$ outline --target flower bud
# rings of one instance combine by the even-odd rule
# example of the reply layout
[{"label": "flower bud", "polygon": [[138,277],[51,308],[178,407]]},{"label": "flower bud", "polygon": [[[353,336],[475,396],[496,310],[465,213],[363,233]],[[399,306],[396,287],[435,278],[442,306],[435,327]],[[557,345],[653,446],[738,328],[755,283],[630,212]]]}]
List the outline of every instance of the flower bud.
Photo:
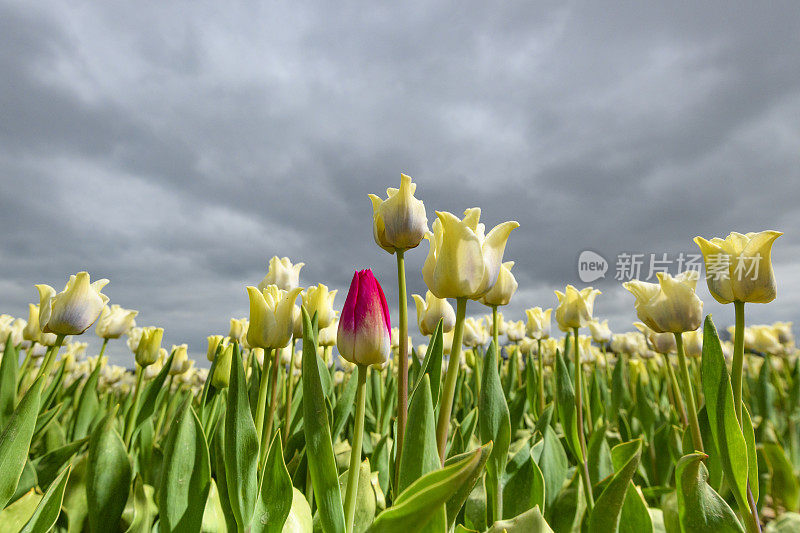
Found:
[{"label": "flower bud", "polygon": [[664,354],[672,353],[677,351],[676,342],[674,334],[667,332],[657,332],[650,328],[645,323],[637,322],[633,325],[643,334],[653,350],[659,353]]},{"label": "flower bud", "polygon": [[135,327],[135,317],[138,315],[138,311],[125,309],[118,305],[114,304],[109,307],[105,305],[97,321],[96,333],[100,338],[107,339],[116,339],[127,333],[131,328]]},{"label": "flower bud", "polygon": [[574,328],[585,327],[592,319],[594,300],[601,292],[590,287],[585,288],[579,291],[573,285],[567,285],[565,293],[559,291],[555,291],[559,304],[556,310],[556,320],[560,328],[566,332]]},{"label": "flower bud", "polygon": [[491,289],[479,300],[486,305],[491,306],[501,306],[508,305],[513,295],[518,288],[518,284],[511,270],[515,263],[510,261],[502,263],[497,280]]},{"label": "flower bud", "polygon": [[520,320],[521,321],[515,321],[509,322],[506,331],[506,335],[509,341],[513,342],[517,342],[522,340],[525,336],[526,330],[526,325],[524,321]]},{"label": "flower bud", "polygon": [[397,250],[405,250],[417,247],[427,231],[427,218],[425,208],[422,201],[414,197],[416,186],[408,175],[401,174],[401,181],[400,190],[392,188],[387,189],[387,199],[383,200],[378,196],[370,194],[373,206],[373,231],[375,242],[386,251],[393,254]]},{"label": "flower bud", "polygon": [[286,291],[290,291],[299,286],[299,274],[305,263],[298,263],[293,265],[288,257],[279,258],[275,256],[270,259],[268,268],[268,272],[263,279],[258,285],[258,290],[263,291],[269,285],[275,285],[280,289]]},{"label": "flower bud", "polygon": [[527,321],[526,326],[526,334],[533,339],[545,339],[550,337],[551,327],[551,318],[552,308],[543,311],[541,307],[536,307],[531,309],[526,310]]},{"label": "flower bud", "polygon": [[207,359],[211,362],[213,362],[215,357],[218,346],[223,342],[224,337],[221,335],[211,335],[207,337],[208,346],[207,351]]},{"label": "flower bud", "polygon": [[63,291],[57,294],[54,288],[44,284],[36,285],[40,295],[39,318],[39,323],[43,332],[65,335],[74,335],[81,334],[95,322],[109,298],[100,292],[110,280],[102,279],[90,284],[90,276],[86,271],[71,276]]},{"label": "flower bud", "polygon": [[638,317],[653,330],[660,333],[680,333],[697,329],[702,321],[702,315],[703,303],[695,293],[695,289],[699,273],[689,270],[674,277],[662,272],[657,273],[659,284],[643,282],[636,280],[627,282],[622,285],[636,297],[635,306]]},{"label": "flower bud", "polygon": [[229,383],[233,353],[234,348],[233,344],[229,344],[220,351],[219,356],[212,379],[212,384],[215,388],[219,389],[228,388]]},{"label": "flower bud", "polygon": [[248,326],[248,322],[247,318],[243,318],[239,319],[231,318],[230,323],[229,336],[232,341],[239,343],[246,334]]},{"label": "flower bud", "polygon": [[171,366],[169,371],[169,375],[173,376],[182,374],[187,371],[190,366],[191,366],[188,357],[188,344],[172,345],[172,352],[174,353]]},{"label": "flower bud", "polygon": [[28,341],[41,343],[41,338],[42,334],[39,322],[39,305],[35,304],[29,303],[29,319],[22,333],[23,335],[23,339]]},{"label": "flower bud", "polygon": [[454,328],[455,322],[455,311],[450,303],[445,299],[436,298],[431,291],[426,291],[425,300],[418,294],[412,295],[416,304],[417,320],[420,333],[426,336],[433,335],[440,320],[443,322],[443,332],[449,332]]},{"label": "flower bud", "polygon": [[337,341],[337,337],[339,320],[335,319],[330,325],[324,328],[319,329],[318,334],[318,346],[328,347],[329,346],[335,346]]},{"label": "flower bud", "polygon": [[147,327],[141,329],[141,337],[136,348],[135,357],[136,362],[142,367],[146,367],[153,364],[158,358],[160,351],[164,328],[156,327]]},{"label": "flower bud", "polygon": [[295,301],[302,289],[296,287],[289,291],[281,290],[275,285],[269,285],[262,292],[254,287],[247,287],[250,303],[250,315],[246,338],[250,346],[265,348],[281,348],[290,342],[293,328],[292,311]]},{"label": "flower bud", "polygon": [[699,236],[693,240],[700,248],[704,258],[706,270],[706,279],[710,293],[719,303],[729,303],[735,301],[758,303],[768,303],[775,299],[777,292],[771,259],[771,249],[774,242],[783,233],[776,231],[763,231],[759,233],[743,234],[732,232],[725,239],[713,238],[709,241]]},{"label": "flower bud", "polygon": [[337,294],[338,290],[329,291],[327,286],[321,283],[314,287],[310,287],[303,292],[302,297],[303,305],[309,315],[312,319],[315,312],[317,314],[318,326],[321,329],[331,325],[336,317],[336,312],[333,307],[335,295]]},{"label": "flower bud", "polygon": [[337,347],[341,357],[352,363],[362,365],[380,365],[387,361],[391,351],[391,326],[388,308],[382,288],[370,269],[355,272],[340,317],[337,338]]}]

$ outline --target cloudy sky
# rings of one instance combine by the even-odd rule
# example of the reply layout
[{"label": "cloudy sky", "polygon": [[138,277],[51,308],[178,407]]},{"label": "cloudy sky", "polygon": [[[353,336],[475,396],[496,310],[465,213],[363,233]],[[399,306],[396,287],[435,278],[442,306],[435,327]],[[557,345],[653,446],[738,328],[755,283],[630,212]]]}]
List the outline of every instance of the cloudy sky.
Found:
[{"label": "cloudy sky", "polygon": [[[697,253],[691,238],[776,228],[785,232],[773,249],[780,296],[773,304],[748,306],[748,321],[797,320],[800,307],[800,14],[794,2],[743,3],[565,2],[442,3],[326,2],[73,2],[0,0],[0,312],[26,317],[28,301],[38,301],[35,282],[62,288],[69,274],[82,270],[111,280],[105,291],[114,303],[140,310],[138,324],[165,326],[165,344],[189,342],[191,353],[203,360],[206,334],[227,332],[229,317],[248,314],[245,286],[259,282],[273,254],[305,262],[300,282],[340,288],[337,305],[342,305],[353,269],[372,267],[396,306],[395,262],[372,241],[370,194],[398,185],[401,171],[413,176],[432,222],[434,209],[455,212],[479,205],[488,228],[510,218],[521,222],[505,250],[521,287],[505,316],[520,318],[524,307],[555,305],[553,289],[579,283],[576,262],[582,249],[598,251],[610,264],[595,311],[619,331],[631,328],[633,299],[613,278],[618,253]],[[428,246],[407,253],[410,292],[425,292],[419,271]],[[731,322],[731,311],[711,299],[703,283],[699,293],[720,326]],[[115,363],[132,364],[122,342],[111,350]],[[479,303],[470,303],[469,313],[484,313]],[[90,329],[92,349],[100,345]]]}]

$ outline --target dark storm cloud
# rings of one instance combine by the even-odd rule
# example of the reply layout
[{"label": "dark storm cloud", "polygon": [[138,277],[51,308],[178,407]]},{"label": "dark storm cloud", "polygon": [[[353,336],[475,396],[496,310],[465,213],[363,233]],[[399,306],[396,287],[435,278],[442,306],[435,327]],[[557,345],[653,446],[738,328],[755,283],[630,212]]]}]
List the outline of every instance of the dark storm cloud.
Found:
[{"label": "dark storm cloud", "polygon": [[[556,304],[552,290],[577,281],[576,261],[581,249],[597,250],[612,263],[596,310],[624,330],[633,318],[631,297],[613,280],[615,255],[623,251],[649,253],[695,251],[691,238],[771,228],[787,231],[774,250],[781,295],[772,306],[753,306],[753,320],[794,319],[800,298],[797,253],[800,110],[800,15],[791,2],[765,5],[604,3],[406,4],[399,6],[311,3],[287,7],[237,1],[224,8],[187,2],[149,4],[117,2],[87,4],[2,2],[0,8],[0,131],[1,311],[20,315],[35,297],[34,282],[62,286],[68,274],[81,269],[112,280],[106,291],[116,303],[141,310],[138,323],[164,325],[167,342],[188,342],[195,355],[204,350],[204,335],[227,330],[227,318],[248,313],[244,285],[258,283],[271,254],[304,261],[303,284],[322,282],[341,289],[340,306],[354,268],[372,265],[394,302],[394,259],[372,243],[368,194],[398,185],[401,170],[414,177],[432,223],[435,210],[461,211],[479,205],[488,228],[509,218],[520,221],[506,249],[521,287],[505,317],[519,316],[525,307]],[[425,292],[419,271],[428,248],[425,244],[408,254],[409,290]],[[707,310],[724,322],[729,315],[701,288]],[[126,361],[121,345],[113,355]]]}]

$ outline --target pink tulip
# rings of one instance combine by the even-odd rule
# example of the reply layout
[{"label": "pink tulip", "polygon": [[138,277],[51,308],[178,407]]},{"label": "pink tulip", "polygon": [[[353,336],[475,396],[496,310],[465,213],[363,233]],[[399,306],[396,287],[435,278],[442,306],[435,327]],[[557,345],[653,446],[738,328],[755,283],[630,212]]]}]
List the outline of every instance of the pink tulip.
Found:
[{"label": "pink tulip", "polygon": [[348,361],[360,365],[381,365],[388,360],[391,344],[391,326],[388,308],[382,288],[369,268],[355,272],[341,314],[338,328],[337,347],[341,356]]}]

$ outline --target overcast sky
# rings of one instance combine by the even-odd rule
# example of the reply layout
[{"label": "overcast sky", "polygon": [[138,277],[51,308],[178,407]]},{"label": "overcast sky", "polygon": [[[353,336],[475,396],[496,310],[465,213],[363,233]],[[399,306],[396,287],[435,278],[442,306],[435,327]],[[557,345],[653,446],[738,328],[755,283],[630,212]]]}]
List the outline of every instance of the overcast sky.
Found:
[{"label": "overcast sky", "polygon": [[[579,283],[576,257],[586,248],[600,253],[610,264],[595,311],[617,330],[627,330],[634,319],[633,297],[613,279],[617,253],[697,253],[692,237],[774,229],[786,232],[773,247],[779,297],[773,304],[747,306],[749,323],[800,319],[800,13],[795,2],[625,2],[335,2],[38,2],[0,0],[0,312],[27,317],[27,302],[38,302],[35,282],[62,288],[69,274],[82,270],[112,280],[105,290],[113,303],[139,310],[138,325],[163,325],[166,345],[188,341],[191,354],[204,361],[206,334],[227,332],[229,318],[249,313],[245,287],[260,281],[273,254],[305,262],[301,284],[325,283],[340,290],[335,303],[342,306],[353,269],[372,267],[396,307],[395,259],[372,242],[370,194],[398,186],[401,171],[413,176],[432,223],[435,209],[460,213],[480,205],[487,228],[505,220],[518,220],[505,253],[521,286],[505,316],[520,319],[525,307],[556,305],[553,289]],[[409,291],[425,294],[420,268],[429,246],[425,243],[407,254]],[[720,327],[731,322],[732,310],[713,301],[702,281],[698,292]],[[115,363],[132,365],[123,341],[110,350]],[[468,313],[485,313],[480,303],[471,302]],[[83,337],[98,346],[92,329]]]}]

